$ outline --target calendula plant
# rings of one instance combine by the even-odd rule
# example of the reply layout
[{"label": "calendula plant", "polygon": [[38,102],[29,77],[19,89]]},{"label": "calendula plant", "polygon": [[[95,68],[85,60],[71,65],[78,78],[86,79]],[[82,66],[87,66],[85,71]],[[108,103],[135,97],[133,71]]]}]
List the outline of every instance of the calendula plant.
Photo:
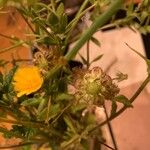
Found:
[{"label": "calendula plant", "polygon": [[[129,100],[126,96],[119,94],[119,88],[116,83],[128,78],[126,74],[120,73],[113,79],[108,75],[99,67],[90,68],[90,64],[100,59],[103,55],[100,55],[90,62],[89,57],[89,49],[87,49],[87,58],[81,55],[82,63],[74,61],[75,56],[77,55],[81,47],[87,42],[91,40],[96,44],[100,45],[99,41],[93,37],[93,34],[99,30],[112,26],[125,26],[135,27],[146,34],[149,30],[150,11],[148,6],[150,0],[144,0],[133,8],[133,3],[128,5],[122,0],[85,0],[79,9],[75,12],[75,16],[70,21],[68,11],[63,0],[51,0],[47,1],[27,0],[2,0],[0,3],[2,7],[13,6],[19,12],[30,28],[29,40],[23,40],[17,37],[10,37],[14,45],[0,51],[2,53],[18,46],[27,46],[31,49],[32,57],[30,65],[22,66],[18,65],[18,61],[14,60],[14,67],[7,73],[0,73],[0,122],[11,123],[11,130],[0,126],[0,130],[5,138],[17,138],[21,141],[17,144],[9,148],[21,147],[24,149],[39,149],[42,147],[54,150],[90,150],[90,141],[95,141],[99,144],[94,145],[94,150],[100,149],[102,144],[111,149],[115,149],[105,144],[106,140],[101,129],[101,127],[118,116],[129,107],[132,107],[132,103],[141,92],[150,80],[149,61],[135,50],[128,45],[129,48],[140,56],[145,60],[148,67],[148,76]],[[106,101],[111,101],[111,107],[110,113],[106,120],[98,120],[95,111],[100,108],[103,113]],[[86,29],[86,23],[83,18],[88,12],[92,21],[91,26]],[[116,14],[119,10],[124,10],[127,15],[122,19],[116,19]],[[6,66],[7,61],[1,60],[1,66]],[[118,110],[117,107],[118,103],[122,103],[123,107]],[[76,42],[72,48],[68,48],[72,42]],[[135,19],[139,19],[137,23]],[[6,36],[2,34],[0,36]]]}]

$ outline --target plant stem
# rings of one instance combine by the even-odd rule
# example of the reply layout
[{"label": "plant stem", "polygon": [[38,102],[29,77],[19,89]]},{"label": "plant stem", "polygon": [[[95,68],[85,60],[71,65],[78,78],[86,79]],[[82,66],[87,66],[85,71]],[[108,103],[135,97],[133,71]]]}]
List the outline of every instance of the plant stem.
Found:
[{"label": "plant stem", "polygon": [[20,120],[13,120],[0,117],[0,122],[10,123],[13,124],[24,125],[37,128],[43,128],[41,127],[45,128],[45,125],[43,123],[37,122],[24,121]]},{"label": "plant stem", "polygon": [[0,146],[0,149],[10,149],[11,147],[11,149],[25,146],[35,144],[37,143],[28,142],[26,143],[21,143],[17,145],[4,146]]},{"label": "plant stem", "polygon": [[[115,150],[118,150],[118,148],[116,140],[114,135],[112,126],[110,122],[109,121],[107,122],[110,133],[112,140]],[[107,121],[109,117],[108,116],[108,112],[107,112],[105,104],[103,106],[105,111],[106,117]]]},{"label": "plant stem", "polygon": [[23,41],[21,42],[20,42],[14,45],[7,48],[5,48],[1,50],[0,49],[0,54],[4,53],[10,50],[20,46],[26,42]]},{"label": "plant stem", "polygon": [[112,150],[118,150],[116,149],[115,149],[104,143],[100,141],[98,141],[99,143],[103,145]]},{"label": "plant stem", "polygon": [[[67,45],[69,38],[71,35],[71,34],[78,22],[81,17],[81,14],[82,12],[85,8],[89,1],[90,0],[85,0],[81,6],[75,17],[69,24],[69,25],[72,24],[71,27],[71,29],[67,35],[67,36],[65,41]],[[82,15],[83,15],[83,14],[82,13]],[[74,21],[74,22],[73,23],[73,21]]]},{"label": "plant stem", "polygon": [[90,66],[90,40],[88,40],[87,43],[87,70]]},{"label": "plant stem", "polygon": [[29,22],[27,18],[24,16],[22,12],[21,13],[19,9],[17,9],[21,16],[24,20],[33,33],[35,34],[35,32],[32,26]]},{"label": "plant stem", "polygon": [[10,40],[15,40],[16,42],[16,39],[10,36],[5,35],[1,33],[0,32],[0,36],[6,38]]},{"label": "plant stem", "polygon": [[80,39],[73,48],[72,50],[67,53],[65,57],[66,57],[67,60],[70,60],[74,58],[79,50],[92,36],[98,29],[99,28],[103,26],[116,12],[121,6],[123,4],[123,0],[115,0],[106,12],[99,16],[94,22],[89,29],[86,30],[83,34]]}]

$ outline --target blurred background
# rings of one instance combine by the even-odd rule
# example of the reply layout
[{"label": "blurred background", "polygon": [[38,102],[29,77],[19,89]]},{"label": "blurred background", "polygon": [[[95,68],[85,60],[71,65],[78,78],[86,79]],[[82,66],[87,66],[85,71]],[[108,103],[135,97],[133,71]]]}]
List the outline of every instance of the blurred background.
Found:
[{"label": "blurred background", "polygon": [[[128,74],[128,79],[120,83],[121,93],[125,94],[129,99],[146,77],[146,64],[137,54],[132,51],[127,47],[125,43],[127,43],[132,47],[142,54],[146,56],[147,52],[143,39],[140,33],[134,32],[128,28],[123,28],[119,29],[114,29],[108,30],[104,32],[100,31],[93,35],[100,41],[101,45],[100,48],[91,42],[90,43],[90,59],[94,58],[100,54],[105,54],[100,61],[94,63],[93,66],[99,66],[106,71],[110,75],[113,77],[119,71]],[[121,150],[149,150],[150,144],[150,99],[149,101],[150,93],[150,86],[149,84],[133,104],[134,108],[130,108],[126,111],[120,116],[111,122],[118,149]],[[0,55],[0,59],[3,59],[9,62],[7,66],[3,71],[10,70],[8,69],[12,66],[11,62],[15,59],[31,59],[30,49],[23,47],[19,47],[3,52],[2,49],[12,46],[12,44],[6,36],[16,36],[22,39],[28,38],[27,33],[29,29],[26,23],[23,19],[17,12],[17,11],[11,8],[12,9],[7,9],[8,13],[0,14]],[[67,7],[71,7],[75,5],[78,7],[81,1],[73,1],[71,4],[67,3]],[[5,141],[1,136],[0,143],[2,145],[14,143],[14,141]],[[86,45],[81,49],[80,54],[84,55],[86,52]],[[76,59],[81,60],[78,56]],[[25,65],[28,62],[24,61]]]}]

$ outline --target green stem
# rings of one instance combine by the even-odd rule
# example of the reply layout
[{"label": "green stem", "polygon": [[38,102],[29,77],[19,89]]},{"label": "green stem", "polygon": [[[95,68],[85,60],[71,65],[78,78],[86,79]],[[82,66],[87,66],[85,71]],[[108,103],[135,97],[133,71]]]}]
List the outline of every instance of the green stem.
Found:
[{"label": "green stem", "polygon": [[24,41],[22,42],[20,42],[14,45],[7,48],[5,48],[1,50],[0,49],[0,54],[4,53],[15,48],[20,46],[25,43]]},{"label": "green stem", "polygon": [[22,10],[17,9],[21,16],[24,20],[33,33],[35,34],[35,32],[32,26],[29,22],[28,20],[21,11]]},{"label": "green stem", "polygon": [[0,117],[0,122],[10,123],[13,124],[24,125],[37,128],[43,128],[41,127],[45,128],[45,125],[43,123],[37,122],[24,121],[20,120],[13,120]]},{"label": "green stem", "polygon": [[66,43],[68,43],[68,41],[70,37],[72,32],[77,24],[81,17],[81,13],[83,15],[82,11],[84,10],[89,1],[90,0],[85,0],[81,6],[74,19],[70,22],[69,27],[71,23],[72,24],[71,27],[71,29],[67,35],[65,42]]},{"label": "green stem", "polygon": [[98,29],[99,28],[103,26],[116,12],[121,6],[122,5],[124,0],[115,0],[106,12],[99,16],[94,22],[91,26],[90,28],[85,31],[80,39],[76,44],[71,51],[67,53],[65,57],[66,57],[67,60],[70,60],[74,58],[79,50],[92,36]]},{"label": "green stem", "polygon": [[[117,142],[116,141],[115,136],[113,132],[113,128],[112,127],[111,122],[108,121],[107,123],[110,133],[111,137],[114,147],[115,150],[118,150]],[[108,114],[108,113],[106,109],[105,104],[103,106],[105,111],[106,117],[107,121],[109,117]]]},{"label": "green stem", "polygon": [[1,146],[0,149],[14,149],[25,146],[29,145],[38,144],[36,143],[28,142],[26,143],[21,143],[17,145],[5,146]]},{"label": "green stem", "polygon": [[90,65],[90,41],[88,39],[87,44],[87,69],[89,69]]},{"label": "green stem", "polygon": [[0,36],[6,38],[10,40],[15,40],[16,42],[16,39],[10,36],[5,35],[1,33],[0,32]]}]

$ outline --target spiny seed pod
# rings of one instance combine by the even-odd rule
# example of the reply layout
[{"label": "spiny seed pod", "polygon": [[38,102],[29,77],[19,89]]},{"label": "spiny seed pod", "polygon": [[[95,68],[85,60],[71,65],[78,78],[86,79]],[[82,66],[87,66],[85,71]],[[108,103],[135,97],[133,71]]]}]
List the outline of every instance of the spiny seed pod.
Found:
[{"label": "spiny seed pod", "polygon": [[119,92],[119,88],[113,82],[113,81],[110,76],[106,75],[102,70],[100,67],[94,67],[93,69],[89,70],[82,69],[78,68],[76,68],[73,74],[73,84],[76,89],[76,93],[82,97],[81,100],[83,100],[83,99],[87,102],[91,104],[91,103],[98,102],[98,98],[101,103],[102,101],[102,99],[107,99],[112,100]]}]

